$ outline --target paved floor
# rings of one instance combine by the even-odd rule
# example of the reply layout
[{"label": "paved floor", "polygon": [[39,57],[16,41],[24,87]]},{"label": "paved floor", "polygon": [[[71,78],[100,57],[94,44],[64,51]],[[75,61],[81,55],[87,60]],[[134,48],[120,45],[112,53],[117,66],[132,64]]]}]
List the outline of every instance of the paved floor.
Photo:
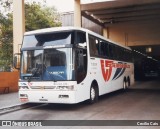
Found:
[{"label": "paved floor", "polygon": [[[18,92],[13,92],[15,93],[0,94],[0,108],[7,106],[18,104],[22,104],[21,103],[18,97]],[[151,91],[155,89],[155,90],[158,89],[160,90],[160,86],[158,85],[157,87],[157,83],[160,82],[160,81],[156,80],[157,81],[152,80],[148,80],[148,81],[135,82],[135,83],[131,88],[133,91],[134,89],[140,91],[140,89],[145,90],[151,90]]]},{"label": "paved floor", "polygon": [[6,107],[11,105],[20,104],[21,103],[18,98],[18,92],[14,92],[16,93],[1,94],[0,95],[0,108]]},{"label": "paved floor", "polygon": [[[134,86],[130,88],[127,92],[122,91],[118,91],[102,96],[96,104],[90,105],[83,103],[72,105],[65,105],[51,104],[39,107],[26,109],[13,112],[0,116],[1,121],[2,120],[10,120],[8,119],[17,120],[160,120],[160,81],[158,80],[147,80],[149,81],[141,82],[136,82]],[[128,127],[120,126],[122,127],[102,126],[90,126],[86,127],[82,126],[78,127],[78,126],[69,126],[63,127],[65,126],[51,127],[46,127],[47,129],[50,128],[55,129],[53,128],[60,129],[95,129],[107,129],[105,128],[112,129],[160,129],[160,124],[159,127],[153,126],[138,126],[132,127],[126,126]],[[13,102],[9,98],[13,98],[13,96],[17,99],[18,96],[14,93],[12,94],[6,94],[6,98],[8,98],[7,103]],[[34,127],[34,129],[39,129],[39,127]],[[19,100],[15,100],[16,103]]]}]

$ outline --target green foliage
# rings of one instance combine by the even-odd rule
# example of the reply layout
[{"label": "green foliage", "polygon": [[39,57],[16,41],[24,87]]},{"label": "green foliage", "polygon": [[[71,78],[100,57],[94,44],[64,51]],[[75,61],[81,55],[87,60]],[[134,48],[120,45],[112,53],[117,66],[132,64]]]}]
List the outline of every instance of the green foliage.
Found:
[{"label": "green foliage", "polygon": [[[13,22],[13,18],[12,13],[9,12],[11,11],[7,11],[7,14],[4,14],[4,10],[9,10],[12,5],[12,0],[1,0],[0,3],[0,44],[0,71],[9,71],[12,63],[13,57],[13,25],[12,27]],[[54,7],[50,8],[45,6],[43,6],[39,3],[34,2],[30,3],[26,3],[25,6],[25,15],[26,31],[28,31],[45,28],[53,27],[57,26],[61,26],[60,17],[59,13],[58,13]]]},{"label": "green foliage", "polygon": [[13,2],[13,0],[1,0],[0,3],[1,7],[3,7],[3,9],[7,10],[5,9],[7,9],[8,11],[11,6]]},{"label": "green foliage", "polygon": [[12,34],[13,36],[12,20],[12,15],[4,16],[1,14],[0,15],[0,65],[1,69],[0,70],[3,69],[5,71],[9,71],[10,69],[11,64],[13,55],[13,38]]},{"label": "green foliage", "polygon": [[25,4],[25,8],[26,24],[26,31],[29,31],[39,29],[53,27],[57,26],[61,26],[60,17],[60,16],[57,12],[55,8],[42,7],[41,5],[33,2],[32,4]]}]

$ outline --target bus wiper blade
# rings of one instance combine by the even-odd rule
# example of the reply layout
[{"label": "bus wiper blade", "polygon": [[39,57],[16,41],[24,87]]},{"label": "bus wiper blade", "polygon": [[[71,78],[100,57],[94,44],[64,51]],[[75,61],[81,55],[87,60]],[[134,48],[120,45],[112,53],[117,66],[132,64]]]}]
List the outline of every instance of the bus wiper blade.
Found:
[{"label": "bus wiper blade", "polygon": [[38,71],[40,68],[41,67],[36,67],[38,68],[33,68],[31,71],[32,75],[29,77],[28,82],[31,82],[31,78],[35,76],[35,75]]},{"label": "bus wiper blade", "polygon": [[36,72],[34,72],[38,69],[34,68],[31,70],[32,75],[31,73],[31,75],[28,79],[28,82],[31,82],[31,78],[35,75]]}]

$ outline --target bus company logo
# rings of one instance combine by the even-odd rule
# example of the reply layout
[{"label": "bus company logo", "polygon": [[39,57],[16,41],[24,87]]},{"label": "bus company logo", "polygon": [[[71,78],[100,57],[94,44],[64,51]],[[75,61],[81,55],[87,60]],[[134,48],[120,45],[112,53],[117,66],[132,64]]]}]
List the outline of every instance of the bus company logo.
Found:
[{"label": "bus company logo", "polygon": [[54,72],[48,72],[51,74],[56,75],[60,74],[64,74],[64,72],[62,71],[58,71]]},{"label": "bus company logo", "polygon": [[116,80],[117,79],[124,73],[126,68],[130,68],[130,65],[127,64],[122,62],[114,63],[113,61],[107,60],[100,60],[101,64],[101,68],[103,77],[105,81],[108,81],[110,78],[112,73],[112,69],[115,68],[116,68],[115,74],[114,75],[112,79],[112,80]]},{"label": "bus company logo", "polygon": [[32,86],[32,83],[30,82],[28,82],[28,86]]},{"label": "bus company logo", "polygon": [[101,68],[103,77],[105,81],[108,81],[110,78],[112,71],[112,65],[110,65],[114,62],[113,61],[105,60],[100,60],[101,64]]}]

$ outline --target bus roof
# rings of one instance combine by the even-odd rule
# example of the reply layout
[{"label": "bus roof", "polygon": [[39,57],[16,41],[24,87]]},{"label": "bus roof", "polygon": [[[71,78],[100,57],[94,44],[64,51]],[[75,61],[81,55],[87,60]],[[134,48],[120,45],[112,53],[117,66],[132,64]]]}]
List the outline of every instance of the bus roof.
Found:
[{"label": "bus roof", "polygon": [[50,28],[40,29],[36,30],[27,32],[26,31],[24,35],[38,34],[45,33],[54,32],[58,31],[56,32],[61,31],[74,30],[78,30],[87,31],[87,29],[80,28],[76,27],[54,27]]},{"label": "bus roof", "polygon": [[39,29],[37,30],[25,32],[24,35],[27,35],[40,34],[53,32],[64,31],[74,30],[78,30],[83,31],[98,37],[99,38],[104,39],[102,40],[106,40],[112,43],[125,48],[131,50],[131,48],[126,46],[124,46],[111,40],[107,39],[104,37],[94,32],[84,28],[76,27],[53,27],[51,28]]}]

